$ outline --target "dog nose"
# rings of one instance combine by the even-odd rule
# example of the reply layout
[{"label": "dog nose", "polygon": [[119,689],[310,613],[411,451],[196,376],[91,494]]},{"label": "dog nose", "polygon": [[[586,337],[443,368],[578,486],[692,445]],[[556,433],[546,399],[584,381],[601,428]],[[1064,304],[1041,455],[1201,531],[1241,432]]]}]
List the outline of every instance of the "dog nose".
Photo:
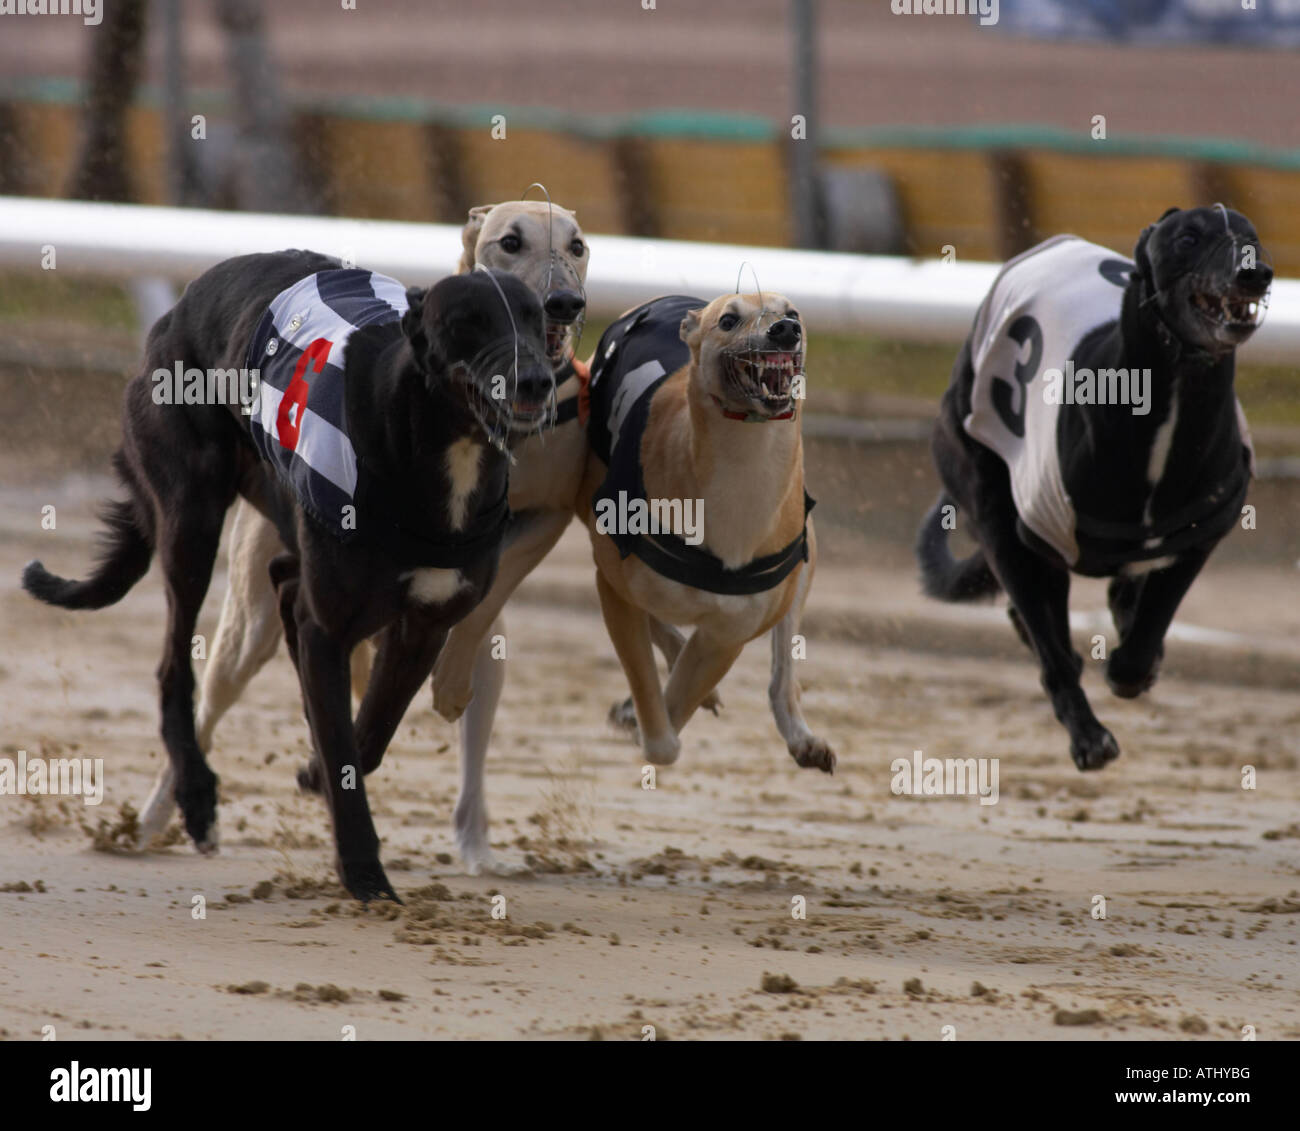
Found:
[{"label": "dog nose", "polygon": [[554,321],[565,324],[571,323],[585,310],[585,300],[581,294],[568,290],[554,290],[546,296],[544,307],[546,315]]},{"label": "dog nose", "polygon": [[801,336],[801,325],[793,319],[783,318],[772,324],[767,331],[767,336],[775,346],[781,349],[790,349],[797,345]]},{"label": "dog nose", "polygon": [[519,400],[537,402],[546,398],[549,394],[553,385],[553,376],[549,370],[535,369],[529,369],[521,373],[516,383],[516,396]]},{"label": "dog nose", "polygon": [[1273,269],[1266,264],[1258,264],[1251,268],[1243,268],[1238,271],[1236,278],[1237,285],[1247,289],[1261,292],[1270,286],[1274,276]]}]

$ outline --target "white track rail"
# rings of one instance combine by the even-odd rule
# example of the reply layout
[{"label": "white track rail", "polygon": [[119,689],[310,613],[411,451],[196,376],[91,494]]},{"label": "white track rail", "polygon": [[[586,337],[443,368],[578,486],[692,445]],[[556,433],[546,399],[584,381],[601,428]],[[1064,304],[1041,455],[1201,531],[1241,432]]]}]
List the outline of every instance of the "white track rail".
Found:
[{"label": "white track rail", "polygon": [[[183,282],[223,259],[243,253],[298,247],[332,254],[412,284],[426,284],[455,271],[461,250],[460,229],[456,226],[0,197],[0,266],[40,268],[45,246],[55,248],[57,269],[129,280],[156,275]],[[742,289],[752,290],[755,274],[762,286],[788,295],[815,330],[861,333],[906,341],[959,342],[968,331],[977,306],[996,275],[997,264],[940,261],[593,235],[588,297],[594,311],[615,313],[662,293],[679,292],[711,297],[734,289],[742,262],[750,265],[741,280]],[[1300,362],[1300,280],[1276,280],[1266,321],[1242,353],[1251,361],[1280,363]]]}]

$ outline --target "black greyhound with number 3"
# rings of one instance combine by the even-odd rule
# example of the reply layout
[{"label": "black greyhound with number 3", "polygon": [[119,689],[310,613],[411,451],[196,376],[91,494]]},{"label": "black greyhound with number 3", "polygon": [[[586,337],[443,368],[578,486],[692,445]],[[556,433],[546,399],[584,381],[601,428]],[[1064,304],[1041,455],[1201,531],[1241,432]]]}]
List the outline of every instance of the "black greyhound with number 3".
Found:
[{"label": "black greyhound with number 3", "polygon": [[[543,342],[543,311],[532,291],[514,276],[484,270],[446,279],[424,292],[311,252],[293,251],[228,259],[197,278],[150,332],[144,371],[126,386],[123,445],[113,461],[129,497],[106,507],[107,536],[99,565],[87,581],[61,580],[33,561],[24,570],[23,585],[36,598],[64,608],[101,608],[119,601],[146,572],[156,549],[167,589],[168,623],[159,670],[162,728],[185,826],[200,851],[216,850],[216,780],[195,738],[191,639],[211,575],[226,511],[240,495],[275,523],[288,551],[270,565],[333,820],[340,881],[357,899],[396,898],[382,867],[362,776],[377,767],[415,691],[427,680],[449,629],[479,602],[492,584],[509,515],[506,499],[509,438],[550,421],[556,387]],[[258,369],[263,377],[256,404],[248,406],[159,399],[155,374],[168,375],[177,361],[201,371]],[[372,677],[353,723],[348,661],[355,645],[372,636],[379,642]]]},{"label": "black greyhound with number 3", "polygon": [[[1250,221],[1220,205],[1189,210],[1171,209],[1139,235],[1134,263],[1076,237],[1056,237],[1007,262],[982,305],[957,361],[931,441],[943,491],[921,526],[916,547],[926,593],[941,600],[966,601],[1007,592],[1013,624],[1040,661],[1043,686],[1071,740],[1071,755],[1080,770],[1099,769],[1119,755],[1117,740],[1097,720],[1079,684],[1083,662],[1070,643],[1068,611],[1070,573],[1110,578],[1109,605],[1119,638],[1106,663],[1106,681],[1117,696],[1133,698],[1154,685],[1163,655],[1163,640],[1177,608],[1216,544],[1239,518],[1254,464],[1249,435],[1234,389],[1235,349],[1255,332],[1273,274]],[[946,538],[960,524],[979,544],[972,556],[955,561]]]}]

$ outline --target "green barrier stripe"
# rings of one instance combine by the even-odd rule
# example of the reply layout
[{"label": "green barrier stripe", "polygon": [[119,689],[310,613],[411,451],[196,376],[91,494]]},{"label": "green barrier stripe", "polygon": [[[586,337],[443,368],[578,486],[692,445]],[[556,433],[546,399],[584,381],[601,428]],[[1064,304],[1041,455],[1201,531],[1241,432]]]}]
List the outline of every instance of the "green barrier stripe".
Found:
[{"label": "green barrier stripe", "polygon": [[[417,98],[299,96],[290,101],[295,111],[328,114],[356,120],[437,124],[466,129],[489,129],[495,115],[504,114],[510,127],[559,133],[594,141],[631,137],[665,140],[702,140],[729,143],[773,143],[786,137],[784,126],[760,117],[681,108],[626,115],[581,114],[544,108],[477,105],[457,106]],[[1281,170],[1300,170],[1300,149],[1283,149],[1227,139],[1174,136],[1115,135],[1104,141],[1093,140],[1086,129],[1075,130],[1032,124],[944,127],[909,126],[858,128],[831,127],[823,130],[818,143],[823,150],[910,149],[982,151],[1031,149],[1099,157],[1135,157],[1201,161],[1209,163],[1259,166]],[[0,81],[0,100],[79,107],[83,98],[82,81],[66,77]],[[223,110],[230,105],[224,90],[192,90],[188,100],[199,111]],[[144,85],[137,94],[137,104],[159,109],[165,102],[161,87]]]}]

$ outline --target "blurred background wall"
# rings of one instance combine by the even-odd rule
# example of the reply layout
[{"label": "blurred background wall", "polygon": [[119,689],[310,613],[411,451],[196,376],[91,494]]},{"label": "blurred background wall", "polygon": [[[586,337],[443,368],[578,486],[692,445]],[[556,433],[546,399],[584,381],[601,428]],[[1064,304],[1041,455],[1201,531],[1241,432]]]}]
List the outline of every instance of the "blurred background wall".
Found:
[{"label": "blurred background wall", "polygon": [[[995,26],[959,16],[896,15],[899,0],[807,0],[814,50],[808,57],[811,97],[800,89],[794,0],[711,0],[704,4],[644,0],[557,0],[541,5],[498,0],[361,0],[355,11],[318,0],[119,0],[96,28],[73,17],[6,17],[0,38],[0,192],[318,211],[363,217],[458,221],[471,204],[514,197],[536,179],[579,214],[587,230],[770,245],[804,244],[931,256],[950,244],[961,258],[1000,258],[1066,229],[1127,251],[1139,228],[1170,205],[1222,200],[1247,212],[1265,234],[1281,274],[1300,274],[1300,144],[1295,136],[1300,74],[1291,45],[1300,42],[1300,4],[1269,0],[1248,11],[1236,0],[1001,0]],[[100,85],[121,85],[129,102],[120,143],[122,180],[83,172],[96,48],[111,57]],[[813,227],[801,228],[793,115],[809,119],[816,178]],[[111,37],[114,18],[135,11],[139,59]],[[206,138],[187,141],[193,114],[205,115]]]}]

